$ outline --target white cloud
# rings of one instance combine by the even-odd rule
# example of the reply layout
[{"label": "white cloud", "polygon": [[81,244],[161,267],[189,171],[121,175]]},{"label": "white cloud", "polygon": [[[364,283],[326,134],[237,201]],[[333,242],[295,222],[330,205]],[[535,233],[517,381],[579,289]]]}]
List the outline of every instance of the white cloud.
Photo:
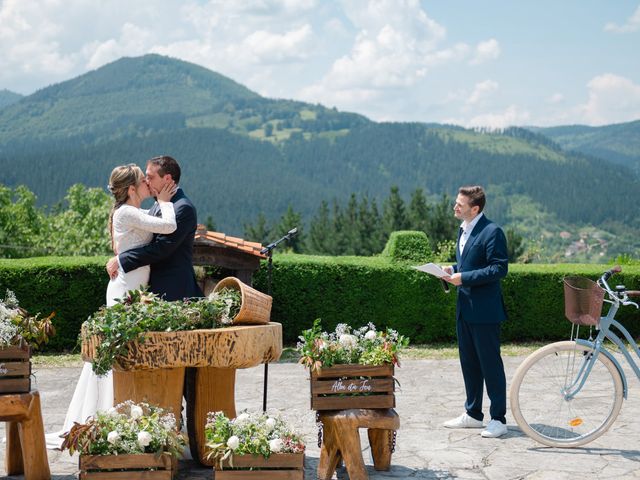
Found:
[{"label": "white cloud", "polygon": [[493,38],[486,41],[481,42],[477,45],[474,53],[474,57],[471,59],[470,64],[475,65],[483,63],[487,61],[494,60],[499,57],[501,52],[499,42]]},{"label": "white cloud", "polygon": [[610,73],[606,73],[593,78],[587,85],[589,93],[587,103],[580,106],[581,117],[584,122],[591,125],[599,125],[637,120],[640,116],[640,85],[627,78]]},{"label": "white cloud", "polygon": [[476,105],[487,98],[497,90],[499,86],[497,82],[490,80],[486,80],[477,84],[476,84],[473,91],[466,101],[466,105]]},{"label": "white cloud", "polygon": [[507,108],[500,112],[494,112],[477,115],[466,121],[458,122],[468,127],[486,127],[494,129],[499,129],[506,128],[510,126],[522,125],[526,124],[530,121],[531,115],[527,110],[523,110],[515,105],[510,105]]},{"label": "white cloud", "polygon": [[618,33],[628,33],[635,32],[640,30],[640,6],[638,6],[634,12],[626,21],[623,25],[619,25],[613,22],[609,22],[604,26],[604,31]]},{"label": "white cloud", "polygon": [[311,45],[313,34],[312,28],[308,23],[299,28],[288,31],[282,34],[261,30],[255,32],[246,37],[242,43],[243,53],[254,58],[256,63],[268,63],[281,62],[291,60],[297,61],[304,60],[308,55]]},{"label": "white cloud", "polygon": [[550,104],[557,104],[562,102],[565,98],[563,94],[559,93],[555,93],[553,94],[547,98],[546,102]]}]

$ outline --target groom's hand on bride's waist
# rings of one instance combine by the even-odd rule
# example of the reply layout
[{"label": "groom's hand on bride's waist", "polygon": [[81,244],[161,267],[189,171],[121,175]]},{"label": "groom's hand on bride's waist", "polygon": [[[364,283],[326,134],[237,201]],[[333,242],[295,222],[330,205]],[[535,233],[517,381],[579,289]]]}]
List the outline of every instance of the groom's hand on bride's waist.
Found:
[{"label": "groom's hand on bride's waist", "polygon": [[117,278],[119,265],[117,257],[113,257],[107,262],[106,267],[107,273],[108,273],[111,279],[113,279]]}]

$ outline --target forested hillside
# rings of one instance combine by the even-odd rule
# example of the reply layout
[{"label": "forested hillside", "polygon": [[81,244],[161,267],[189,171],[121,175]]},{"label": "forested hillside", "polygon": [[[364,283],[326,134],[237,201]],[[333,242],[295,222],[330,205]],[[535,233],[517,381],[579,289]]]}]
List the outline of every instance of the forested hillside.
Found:
[{"label": "forested hillside", "polygon": [[557,242],[561,250],[571,241],[598,245],[598,252],[619,253],[638,248],[636,206],[628,199],[638,197],[638,178],[628,167],[610,168],[605,160],[565,150],[547,137],[520,128],[501,132],[479,132],[451,126],[411,123],[375,123],[359,115],[295,101],[265,99],[232,80],[198,66],[158,55],[135,58],[125,58],[76,78],[42,90],[0,110],[0,183],[12,187],[23,183],[38,196],[39,205],[56,206],[74,183],[103,188],[114,165],[133,162],[143,165],[146,159],[159,154],[170,154],[179,160],[184,170],[182,185],[198,208],[201,222],[211,217],[217,229],[238,236],[262,214],[267,221],[275,224],[291,205],[307,225],[325,202],[345,205],[353,194],[381,204],[394,185],[405,199],[420,187],[432,202],[446,195],[453,197],[459,184],[485,184],[489,193],[488,215],[537,242]]},{"label": "forested hillside", "polygon": [[631,168],[636,174],[640,174],[640,120],[633,122],[596,127],[580,125],[543,128],[534,128],[530,129],[548,137],[567,150],[571,150],[597,157]]},{"label": "forested hillside", "polygon": [[22,95],[12,92],[8,90],[4,89],[5,90],[0,90],[0,109],[17,102],[22,98]]}]

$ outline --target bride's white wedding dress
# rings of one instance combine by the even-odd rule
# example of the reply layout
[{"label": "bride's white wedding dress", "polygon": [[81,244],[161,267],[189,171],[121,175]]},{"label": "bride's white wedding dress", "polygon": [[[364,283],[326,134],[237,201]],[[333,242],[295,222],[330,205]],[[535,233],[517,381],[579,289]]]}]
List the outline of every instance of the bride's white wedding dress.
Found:
[{"label": "bride's white wedding dress", "polygon": [[[99,411],[107,410],[113,406],[113,384],[111,370],[108,374],[98,377],[92,370],[90,362],[85,362],[66,415],[62,429],[57,432],[46,434],[47,448],[59,448],[62,443],[61,435],[69,430],[75,422],[82,423]],[[170,234],[176,229],[175,213],[172,202],[160,202],[162,218],[151,216],[145,211],[127,204],[121,206],[114,212],[113,221],[113,235],[115,250],[120,253],[139,246],[145,245],[151,242],[154,233]],[[139,288],[148,285],[150,270],[148,265],[126,273],[119,269],[117,278],[110,280],[106,295],[106,306],[112,306],[130,290]]]}]

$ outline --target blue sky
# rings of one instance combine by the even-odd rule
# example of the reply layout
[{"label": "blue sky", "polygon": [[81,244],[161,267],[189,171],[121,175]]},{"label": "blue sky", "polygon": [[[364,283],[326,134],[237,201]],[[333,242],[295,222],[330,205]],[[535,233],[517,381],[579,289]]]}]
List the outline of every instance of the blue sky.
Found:
[{"label": "blue sky", "polygon": [[491,1],[347,0],[132,0],[0,0],[0,88],[27,94],[51,84],[63,81],[125,56],[136,56],[154,52],[197,63],[230,77],[264,96],[297,99],[364,114],[375,120],[436,122],[499,128],[514,125],[610,124],[640,119],[640,0]]}]

